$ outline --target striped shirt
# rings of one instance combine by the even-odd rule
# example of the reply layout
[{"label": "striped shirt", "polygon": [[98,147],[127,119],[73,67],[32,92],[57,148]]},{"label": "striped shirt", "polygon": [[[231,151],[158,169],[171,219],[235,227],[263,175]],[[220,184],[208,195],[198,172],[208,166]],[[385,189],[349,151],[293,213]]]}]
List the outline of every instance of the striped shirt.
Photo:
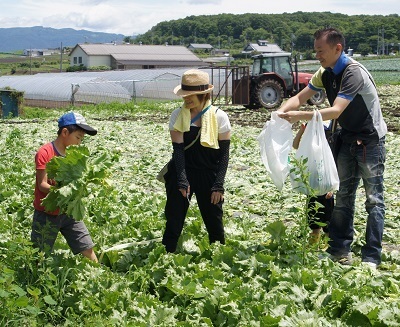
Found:
[{"label": "striped shirt", "polygon": [[349,100],[350,102],[338,119],[338,121],[342,129],[342,138],[344,142],[350,143],[357,140],[370,141],[375,141],[383,137],[387,132],[387,127],[383,117],[376,87],[370,74],[363,66],[351,58],[342,53],[335,65],[333,69],[321,67],[313,76],[308,85],[311,89],[318,91],[318,90],[325,89],[331,107],[337,96]]}]

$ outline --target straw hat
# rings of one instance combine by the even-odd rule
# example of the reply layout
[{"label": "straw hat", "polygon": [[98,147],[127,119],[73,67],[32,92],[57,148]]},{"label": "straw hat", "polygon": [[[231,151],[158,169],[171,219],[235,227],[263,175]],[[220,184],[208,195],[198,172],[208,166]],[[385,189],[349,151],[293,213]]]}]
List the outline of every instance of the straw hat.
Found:
[{"label": "straw hat", "polygon": [[206,72],[196,69],[192,69],[185,72],[182,76],[181,84],[174,88],[174,93],[179,96],[183,96],[183,97],[195,94],[204,94],[209,93],[213,90],[214,86],[209,83],[209,76]]}]

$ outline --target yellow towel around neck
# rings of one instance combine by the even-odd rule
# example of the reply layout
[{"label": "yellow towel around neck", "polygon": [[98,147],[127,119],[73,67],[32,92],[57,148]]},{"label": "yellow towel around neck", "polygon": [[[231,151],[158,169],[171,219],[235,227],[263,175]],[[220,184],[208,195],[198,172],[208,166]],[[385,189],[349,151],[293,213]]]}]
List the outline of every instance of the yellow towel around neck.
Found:
[{"label": "yellow towel around neck", "polygon": [[183,104],[175,122],[173,128],[174,126],[174,129],[181,132],[185,132],[190,130],[191,118],[191,116],[190,109],[186,108],[185,104]]},{"label": "yellow towel around neck", "polygon": [[202,121],[200,141],[201,145],[205,147],[209,147],[215,149],[219,149],[218,136],[218,125],[216,113],[217,108],[213,106],[202,115]]},{"label": "yellow towel around neck", "polygon": [[[218,124],[216,114],[217,107],[211,106],[201,117],[202,121],[200,142],[203,146],[212,148],[219,149],[218,136]],[[186,132],[190,130],[191,118],[190,110],[183,105],[177,117],[176,121],[174,125],[174,129],[181,132]],[[211,101],[209,99],[205,105],[203,109],[211,105]]]}]

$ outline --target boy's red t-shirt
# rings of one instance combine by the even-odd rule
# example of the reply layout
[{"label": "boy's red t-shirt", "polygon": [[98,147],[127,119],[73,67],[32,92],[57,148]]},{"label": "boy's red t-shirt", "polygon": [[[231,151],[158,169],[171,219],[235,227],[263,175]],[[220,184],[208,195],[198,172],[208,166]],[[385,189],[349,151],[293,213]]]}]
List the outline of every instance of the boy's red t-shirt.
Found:
[{"label": "boy's red t-shirt", "polygon": [[[45,169],[48,162],[55,156],[59,155],[52,142],[51,142],[42,146],[38,151],[35,156],[35,162],[36,170],[40,170]],[[59,215],[59,209],[55,211],[51,212],[47,212],[41,204],[42,199],[46,197],[47,193],[40,191],[37,178],[35,183],[34,200],[34,208],[39,211],[46,211],[46,213],[53,215]],[[50,185],[55,184],[51,180],[47,180]]]}]

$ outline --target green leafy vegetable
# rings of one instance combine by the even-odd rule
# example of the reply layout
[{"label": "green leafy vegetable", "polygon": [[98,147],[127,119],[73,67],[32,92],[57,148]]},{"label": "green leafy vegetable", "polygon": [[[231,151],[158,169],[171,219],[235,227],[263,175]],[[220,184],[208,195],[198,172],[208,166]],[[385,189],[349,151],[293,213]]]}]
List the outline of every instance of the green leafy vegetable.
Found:
[{"label": "green leafy vegetable", "polygon": [[[88,218],[85,222],[93,237],[101,264],[74,256],[60,236],[56,241],[54,255],[48,257],[33,247],[27,234],[32,216],[32,191],[35,181],[33,156],[44,140],[52,139],[54,130],[41,127],[48,118],[41,118],[39,125],[36,120],[0,121],[0,214],[2,218],[0,226],[0,326],[193,326],[244,326],[400,326],[400,231],[399,224],[400,198],[398,194],[400,175],[400,143],[399,130],[400,86],[380,86],[379,90],[383,111],[390,130],[386,138],[387,154],[385,170],[386,215],[381,266],[375,271],[361,265],[361,247],[365,242],[365,195],[362,185],[358,190],[355,209],[354,266],[344,266],[326,259],[318,261],[319,248],[310,247],[302,236],[309,232],[306,220],[306,195],[294,193],[288,182],[280,193],[266,174],[260,158],[256,137],[271,112],[221,107],[228,113],[233,126],[230,161],[226,179],[226,200],[224,204],[225,246],[215,242],[211,245],[194,196],[186,218],[183,234],[176,254],[167,253],[160,240],[165,228],[165,188],[155,180],[156,173],[170,158],[172,151],[168,128],[169,115],[181,102],[154,103],[104,104],[82,108],[85,117],[96,119],[96,126],[104,137],[86,138],[85,143],[91,151],[81,158],[91,172],[98,172],[109,159],[100,157],[104,148],[110,154],[113,165],[109,175],[105,168],[104,182],[111,179],[113,189],[101,184],[83,184],[90,191],[84,202]],[[54,120],[59,116],[59,110],[46,109],[46,115]],[[80,170],[74,163],[74,174],[88,177],[85,169]],[[77,176],[64,172],[72,185]],[[59,177],[57,188],[69,185]]]},{"label": "green leafy vegetable", "polygon": [[87,201],[88,197],[95,194],[96,190],[96,186],[105,187],[109,187],[106,179],[109,174],[109,169],[112,163],[107,153],[105,153],[99,157],[94,159],[91,158],[88,148],[84,146],[71,146],[67,148],[65,157],[58,156],[53,158],[46,166],[48,178],[56,180],[56,186],[51,187],[50,191],[42,203],[48,211],[54,211],[59,207],[61,212],[71,216],[77,219],[84,219],[87,214]]}]

